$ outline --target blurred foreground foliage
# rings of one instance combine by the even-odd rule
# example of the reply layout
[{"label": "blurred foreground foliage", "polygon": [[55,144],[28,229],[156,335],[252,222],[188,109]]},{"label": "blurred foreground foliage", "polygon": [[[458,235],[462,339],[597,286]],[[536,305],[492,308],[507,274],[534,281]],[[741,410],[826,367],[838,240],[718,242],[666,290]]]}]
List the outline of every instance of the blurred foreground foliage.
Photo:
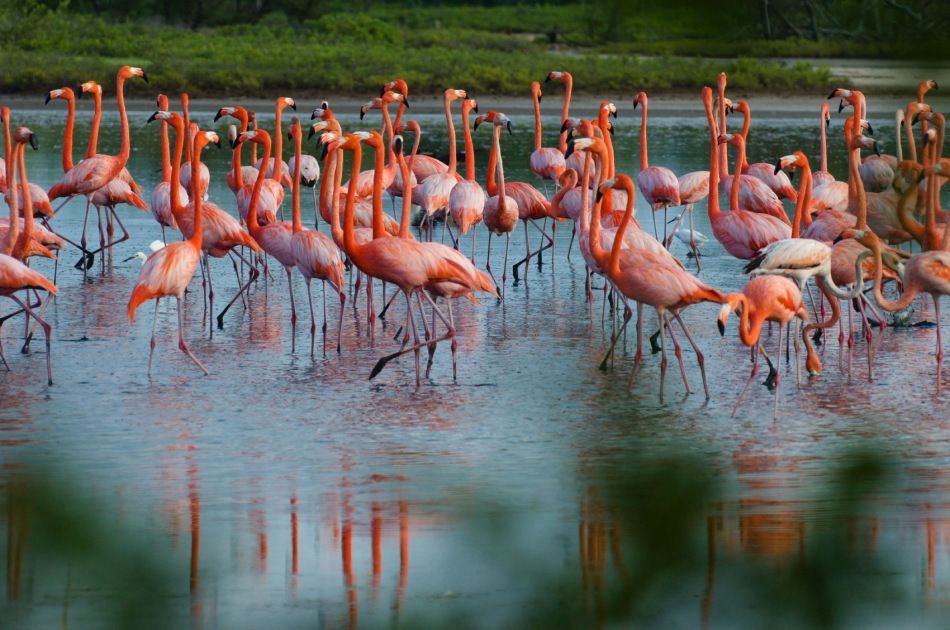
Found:
[{"label": "blurred foreground foliage", "polygon": [[[596,470],[581,472],[591,483],[581,500],[577,541],[581,570],[574,564],[552,564],[539,538],[530,535],[532,511],[512,510],[479,498],[453,508],[465,516],[459,540],[518,589],[505,596],[518,602],[489,614],[462,599],[411,598],[403,615],[392,623],[405,627],[627,627],[631,624],[671,627],[851,627],[863,619],[897,619],[920,606],[894,562],[900,550],[869,544],[856,532],[878,514],[876,501],[898,492],[893,459],[876,451],[861,451],[840,456],[825,488],[811,488],[808,500],[821,509],[781,561],[738,552],[719,541],[729,491],[720,467],[710,460],[692,456],[655,457],[646,461],[599,464]],[[94,626],[135,627],[169,624],[172,619],[188,617],[189,596],[177,592],[160,545],[124,530],[103,506],[78,503],[69,496],[72,482],[32,474],[24,467],[11,476],[0,497],[0,532],[7,537],[6,597],[0,611],[4,620],[28,620],[31,605],[62,606],[65,612],[70,596],[79,601],[92,594],[100,604],[84,611],[83,623]],[[72,584],[61,601],[31,601],[23,583],[48,583],[65,573]],[[280,623],[280,608],[273,608],[273,621]]]},{"label": "blurred foreground foliage", "polygon": [[[401,75],[417,93],[438,94],[448,86],[465,88],[479,94],[526,94],[531,80],[540,80],[553,69],[567,69],[575,74],[577,91],[625,93],[640,89],[661,90],[694,89],[712,81],[721,69],[730,73],[730,85],[741,90],[796,91],[829,87],[830,72],[807,62],[788,63],[755,61],[751,58],[768,54],[792,54],[795,42],[779,41],[724,39],[702,14],[671,8],[633,15],[625,5],[593,4],[417,7],[374,5],[361,12],[352,11],[352,3],[315,3],[316,10],[299,10],[267,3],[274,10],[253,19],[238,4],[220,3],[241,20],[213,20],[193,30],[182,23],[158,21],[133,5],[121,11],[103,0],[99,11],[75,10],[85,3],[48,6],[38,0],[0,0],[0,57],[6,70],[0,77],[0,91],[38,92],[91,79],[111,83],[116,67],[124,63],[144,66],[155,84],[128,86],[141,95],[186,90],[196,95],[272,96],[275,90],[319,95],[375,93],[381,84]],[[687,58],[693,56],[731,58],[726,62]],[[823,52],[836,54],[846,50],[835,48]],[[605,27],[622,29],[615,34]]]}]

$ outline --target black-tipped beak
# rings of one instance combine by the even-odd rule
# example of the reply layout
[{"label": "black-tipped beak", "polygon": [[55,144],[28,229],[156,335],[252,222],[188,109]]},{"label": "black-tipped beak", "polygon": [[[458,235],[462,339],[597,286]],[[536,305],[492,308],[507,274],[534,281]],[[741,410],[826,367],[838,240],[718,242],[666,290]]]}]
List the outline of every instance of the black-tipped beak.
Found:
[{"label": "black-tipped beak", "polygon": [[833,244],[836,244],[841,241],[844,240],[844,232],[842,231],[843,232],[839,233],[837,237],[833,240]]},{"label": "black-tipped beak", "polygon": [[568,144],[567,143],[567,148],[565,152],[565,159],[571,156],[574,152],[574,142],[572,137]]},{"label": "black-tipped beak", "polygon": [[537,97],[537,102],[540,103],[541,103],[542,99],[542,95],[540,94],[538,94]]},{"label": "black-tipped beak", "polygon": [[150,123],[155,120],[158,112],[154,112],[149,118],[148,117],[147,124]]},{"label": "black-tipped beak", "polygon": [[617,110],[613,110],[610,115],[612,115],[615,120],[618,118],[618,112]]},{"label": "black-tipped beak", "polygon": [[81,86],[74,91],[77,99],[82,99],[83,95],[83,90]]},{"label": "black-tipped beak", "polygon": [[39,146],[38,145],[38,141],[35,133],[30,133],[29,138],[29,143],[33,150],[38,150]]},{"label": "black-tipped beak", "polygon": [[830,118],[827,118],[825,121],[825,125],[826,129],[829,129],[830,127],[830,122],[831,122]]},{"label": "black-tipped beak", "polygon": [[385,86],[380,89],[379,97],[381,98],[385,95],[386,89],[386,87]]},{"label": "black-tipped beak", "polygon": [[570,125],[568,121],[564,121],[560,129],[560,133],[563,133],[567,131],[570,127]]},{"label": "black-tipped beak", "polygon": [[296,105],[297,104],[293,103],[290,105],[293,111],[297,111]]},{"label": "black-tipped beak", "polygon": [[782,169],[781,160],[778,160],[775,164],[774,170],[773,174],[777,175]]},{"label": "black-tipped beak", "polygon": [[406,109],[410,109],[410,105],[407,97],[404,96],[403,98],[403,102],[406,108]]},{"label": "black-tipped beak", "polygon": [[359,117],[361,121],[363,120],[366,112],[361,108]]},{"label": "black-tipped beak", "polygon": [[829,100],[834,98],[836,94],[837,90],[837,88],[831,92],[827,98]]},{"label": "black-tipped beak", "polygon": [[326,158],[328,151],[328,146],[327,144],[323,144],[321,149],[320,160],[322,161]]},{"label": "black-tipped beak", "polygon": [[796,171],[794,170],[790,170],[787,175],[789,179],[790,182],[794,182],[795,173]]},{"label": "black-tipped beak", "polygon": [[216,122],[224,115],[220,109],[216,114],[214,118],[214,122]]},{"label": "black-tipped beak", "polygon": [[719,332],[721,336],[724,336],[725,330],[725,325],[722,320],[717,320],[717,325]]},{"label": "black-tipped beak", "polygon": [[938,89],[938,85],[936,81],[934,81],[933,84],[932,89]]},{"label": "black-tipped beak", "polygon": [[509,135],[513,135],[512,126],[511,121],[507,121],[506,126],[507,129],[509,133]]},{"label": "black-tipped beak", "polygon": [[595,197],[595,204],[600,202],[604,194],[599,188],[598,190]]},{"label": "black-tipped beak", "polygon": [[473,110],[477,115],[478,111],[478,106],[476,102],[476,105],[473,106]]},{"label": "black-tipped beak", "polygon": [[550,75],[549,75],[544,79],[544,83],[548,83],[551,79]]},{"label": "black-tipped beak", "polygon": [[222,148],[220,138],[218,140],[214,142],[214,145],[219,149],[221,149]]},{"label": "black-tipped beak", "polygon": [[868,134],[873,136],[874,134],[873,128],[869,121],[868,123],[868,127],[867,128]]},{"label": "black-tipped beak", "polygon": [[876,143],[875,141],[872,146],[874,151],[875,155],[880,156],[880,152],[877,141]]},{"label": "black-tipped beak", "polygon": [[845,103],[844,100],[840,100],[842,101],[839,101],[838,111],[839,113],[842,112],[845,107]]},{"label": "black-tipped beak", "polygon": [[912,128],[918,122],[919,118],[919,111],[912,116],[911,123]]},{"label": "black-tipped beak", "polygon": [[146,73],[143,71],[141,76],[143,80],[147,83],[149,82],[149,80]]},{"label": "black-tipped beak", "polygon": [[307,139],[310,140],[315,134],[315,132],[313,128],[312,127],[309,131]]},{"label": "black-tipped beak", "polygon": [[634,109],[636,110],[638,107],[638,101],[634,101],[633,104]]},{"label": "black-tipped beak", "polygon": [[612,137],[614,135],[615,131],[614,127],[611,124],[608,128],[609,133]]},{"label": "black-tipped beak", "polygon": [[49,92],[46,97],[44,105],[49,103],[51,100],[51,96],[50,98]]}]

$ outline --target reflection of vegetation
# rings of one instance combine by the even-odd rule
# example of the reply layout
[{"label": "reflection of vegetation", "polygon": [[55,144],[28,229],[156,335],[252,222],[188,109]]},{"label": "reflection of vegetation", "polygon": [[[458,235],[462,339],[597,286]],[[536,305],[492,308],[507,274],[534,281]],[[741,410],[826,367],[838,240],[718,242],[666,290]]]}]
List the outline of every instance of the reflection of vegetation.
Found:
[{"label": "reflection of vegetation", "polygon": [[665,13],[639,18],[634,31],[644,36],[619,39],[607,45],[601,26],[621,17],[587,5],[419,8],[377,7],[365,13],[322,12],[309,19],[274,11],[253,24],[229,24],[193,30],[147,22],[124,22],[61,8],[51,10],[35,2],[0,0],[0,53],[5,61],[0,88],[7,91],[42,91],[91,79],[109,82],[120,61],[145,66],[153,84],[128,86],[132,92],[153,94],[156,89],[207,94],[256,95],[277,90],[331,93],[375,93],[381,84],[399,75],[407,79],[416,93],[438,93],[449,84],[480,93],[525,94],[530,81],[542,79],[552,69],[571,69],[579,91],[629,92],[634,89],[694,89],[713,80],[720,69],[730,73],[730,85],[738,89],[796,90],[825,87],[832,81],[827,70],[804,63],[788,65],[750,61],[709,62],[667,55],[749,55],[763,52],[761,46],[744,47],[707,30],[691,35],[678,25],[670,36],[658,38],[648,33],[668,32],[678,15]]},{"label": "reflection of vegetation", "polygon": [[[752,518],[764,512],[728,502],[719,471],[708,461],[679,456],[599,467],[581,501],[577,542],[579,565],[552,563],[539,539],[529,536],[532,514],[500,512],[486,504],[475,504],[461,544],[494,565],[508,583],[517,584],[521,606],[505,607],[511,616],[502,622],[512,627],[591,627],[637,623],[688,626],[713,623],[722,627],[836,627],[849,625],[870,609],[889,614],[902,613],[912,602],[897,588],[898,572],[888,565],[887,551],[858,534],[875,523],[870,503],[887,491],[887,480],[893,477],[885,456],[864,452],[844,457],[823,493],[811,498],[822,514],[805,517],[790,497],[765,525]],[[130,540],[112,525],[112,515],[69,499],[68,487],[60,483],[15,481],[5,486],[1,509],[7,537],[7,602],[0,610],[3,619],[16,619],[20,584],[25,581],[39,582],[69,570],[80,591],[93,583],[113,608],[86,611],[90,621],[137,627],[186,614],[181,600],[168,598],[176,590],[152,540]],[[485,626],[483,610],[466,609],[466,598],[436,602],[426,597],[408,601],[401,626]],[[769,537],[783,521],[808,522],[807,528],[796,526],[792,544],[761,545],[751,530],[764,527]],[[274,621],[280,623],[280,611],[274,609]]]}]

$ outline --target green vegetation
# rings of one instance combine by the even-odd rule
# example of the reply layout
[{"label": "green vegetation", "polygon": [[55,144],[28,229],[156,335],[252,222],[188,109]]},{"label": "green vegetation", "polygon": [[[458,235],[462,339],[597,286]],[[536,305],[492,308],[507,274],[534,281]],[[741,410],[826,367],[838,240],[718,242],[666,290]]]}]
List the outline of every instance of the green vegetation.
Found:
[{"label": "green vegetation", "polygon": [[[728,2],[701,9],[673,0],[658,8],[613,0],[599,0],[591,4],[522,4],[499,6],[412,6],[381,4],[287,1],[218,3],[212,8],[199,0],[186,3],[145,1],[116,3],[105,0],[57,4],[30,0],[0,0],[0,55],[5,71],[0,78],[0,91],[38,92],[92,78],[107,81],[121,62],[144,66],[156,83],[141,92],[188,90],[196,95],[251,95],[274,90],[318,94],[366,94],[397,75],[405,77],[417,93],[434,93],[454,84],[479,93],[524,94],[527,84],[554,69],[571,69],[579,91],[613,92],[635,89],[694,89],[710,81],[721,69],[730,73],[730,84],[739,89],[785,91],[826,87],[832,79],[827,70],[803,61],[793,64],[752,60],[764,56],[901,55],[941,50],[945,42],[857,36],[828,39],[816,25],[813,38],[797,27],[779,32],[775,26],[764,38],[752,1]],[[926,23],[944,24],[933,8]],[[724,57],[735,61],[709,61],[693,57]],[[895,29],[901,20],[888,18],[887,25]]]}]

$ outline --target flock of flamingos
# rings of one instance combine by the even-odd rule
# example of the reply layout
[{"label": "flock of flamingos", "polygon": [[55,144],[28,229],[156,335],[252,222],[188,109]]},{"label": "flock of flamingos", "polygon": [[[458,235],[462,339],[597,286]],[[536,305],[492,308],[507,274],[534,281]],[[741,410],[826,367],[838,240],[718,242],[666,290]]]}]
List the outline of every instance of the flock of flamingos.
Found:
[{"label": "flock of flamingos", "polygon": [[[920,293],[930,294],[935,304],[937,387],[943,358],[940,324],[940,296],[950,292],[950,216],[939,207],[939,191],[950,172],[950,160],[942,158],[946,119],[924,101],[935,81],[920,82],[915,99],[897,113],[898,139],[903,125],[908,155],[899,139],[896,156],[880,155],[866,116],[865,96],[858,90],[838,88],[827,99],[839,98],[838,111],[851,107],[843,129],[849,156],[847,179],[839,182],[826,168],[828,100],[821,101],[821,167],[813,172],[806,154],[796,150],[772,163],[747,163],[748,103],[727,99],[725,73],[718,76],[718,99],[709,86],[700,93],[709,131],[709,170],[681,175],[649,162],[647,135],[648,97],[640,91],[632,103],[641,110],[639,172],[635,178],[615,170],[610,117],[617,107],[604,101],[592,119],[571,119],[569,110],[573,79],[569,72],[551,72],[546,79],[565,86],[559,147],[542,147],[539,81],[531,84],[536,129],[529,167],[539,178],[556,182],[556,192],[550,200],[532,183],[505,181],[501,144],[512,123],[503,112],[490,111],[469,120],[479,107],[462,89],[447,89],[444,94],[449,163],[419,153],[419,123],[403,119],[410,91],[404,80],[391,81],[360,111],[382,110],[382,131],[345,133],[326,102],[313,111],[309,137],[318,136],[322,162],[302,152],[303,130],[296,116],[288,128],[294,156],[284,163],[282,111],[297,106],[292,98],[277,98],[274,134],[258,127],[254,113],[240,106],[220,108],[215,119],[234,118],[228,134],[234,157],[226,181],[236,195],[237,217],[207,199],[209,175],[201,150],[221,138],[189,121],[187,96],[182,95],[183,113],[171,112],[165,95],[148,121],[160,121],[163,176],[147,205],[127,168],[131,142],[124,96],[125,80],[147,76],[141,68],[124,66],[117,73],[116,98],[121,121],[121,144],[117,156],[96,152],[103,88],[94,82],[50,91],[46,100],[63,99],[68,107],[62,158],[63,178],[48,191],[28,182],[24,148],[37,148],[36,136],[25,126],[13,130],[10,110],[2,108],[6,159],[0,180],[11,215],[0,227],[0,289],[18,308],[0,321],[23,313],[27,346],[37,324],[46,336],[48,380],[52,384],[50,326],[43,316],[58,287],[28,265],[30,256],[51,256],[68,243],[80,249],[83,274],[129,236],[115,208],[122,203],[149,210],[162,228],[181,231],[182,240],[155,247],[145,262],[127,305],[130,321],[144,302],[167,297],[178,301],[179,348],[203,371],[207,371],[185,342],[181,298],[201,265],[207,313],[214,317],[210,258],[230,258],[240,289],[217,316],[218,326],[233,303],[249,300],[248,288],[267,272],[268,256],[285,268],[294,324],[297,317],[292,274],[297,270],[307,282],[312,354],[316,329],[310,280],[323,281],[323,346],[327,344],[326,286],[346,303],[345,268],[356,267],[355,296],[365,282],[369,331],[377,318],[374,279],[398,288],[407,304],[400,349],[378,360],[370,379],[396,357],[414,352],[417,386],[421,380],[421,349],[429,351],[427,374],[438,342],[451,343],[454,378],[457,367],[453,299],[486,294],[501,300],[508,280],[508,243],[520,220],[525,232],[525,256],[512,266],[514,282],[554,243],[553,228],[569,218],[589,273],[601,276],[625,309],[601,367],[605,367],[636,306],[635,374],[643,358],[643,306],[654,308],[660,329],[649,340],[665,375],[669,340],[685,386],[690,391],[676,328],[693,348],[709,398],[703,354],[681,315],[683,308],[703,302],[721,304],[717,325],[723,334],[730,315],[737,312],[741,341],[751,348],[752,370],[736,408],[757,374],[759,354],[770,364],[766,384],[777,393],[779,376],[760,339],[765,322],[778,324],[777,358],[792,337],[799,365],[799,335],[805,345],[807,373],[818,377],[822,368],[813,343],[838,322],[840,344],[844,337],[840,300],[859,313],[869,340],[873,325],[886,326],[882,310],[903,314]],[[692,229],[692,206],[705,198],[713,234],[730,255],[744,261],[749,280],[742,292],[725,294],[702,281],[668,250],[674,235],[690,245],[699,269],[697,241],[703,237]],[[86,92],[95,100],[95,118],[86,154],[74,165],[71,151],[76,99]],[[48,227],[60,207],[75,196],[86,198],[84,229],[77,243]],[[483,123],[492,129],[486,187],[475,180],[473,133]],[[465,174],[459,174],[452,103],[461,99]],[[507,237],[499,284],[490,264],[491,235]],[[637,190],[653,208],[652,234],[633,216]],[[476,264],[474,231],[481,223],[489,233],[484,272]],[[303,227],[300,185],[312,188],[315,228]],[[86,231],[91,206],[99,217],[100,247],[91,250]],[[403,200],[399,222],[383,211],[383,192]],[[435,220],[444,220],[456,247],[431,240]],[[739,112],[745,119],[740,132],[726,132],[727,115]],[[292,195],[292,222],[278,220],[287,189]],[[423,214],[418,237],[409,229],[415,204]],[[463,235],[473,231],[471,257],[459,250]],[[531,252],[528,224],[539,233],[539,248]],[[373,167],[362,171],[364,146],[372,150]],[[343,308],[336,329],[336,352],[340,352]],[[728,146],[735,148],[734,174],[729,175]],[[414,133],[414,147],[409,153],[402,134]],[[349,178],[344,182],[344,154],[350,153]],[[797,190],[785,171],[801,173]],[[254,154],[247,165],[241,155],[246,144]],[[666,220],[669,208],[682,208],[677,219]],[[796,204],[790,220],[781,200]],[[153,321],[149,374],[156,344]],[[919,253],[898,246],[917,241]],[[319,230],[320,219],[330,226],[329,235]]]}]

